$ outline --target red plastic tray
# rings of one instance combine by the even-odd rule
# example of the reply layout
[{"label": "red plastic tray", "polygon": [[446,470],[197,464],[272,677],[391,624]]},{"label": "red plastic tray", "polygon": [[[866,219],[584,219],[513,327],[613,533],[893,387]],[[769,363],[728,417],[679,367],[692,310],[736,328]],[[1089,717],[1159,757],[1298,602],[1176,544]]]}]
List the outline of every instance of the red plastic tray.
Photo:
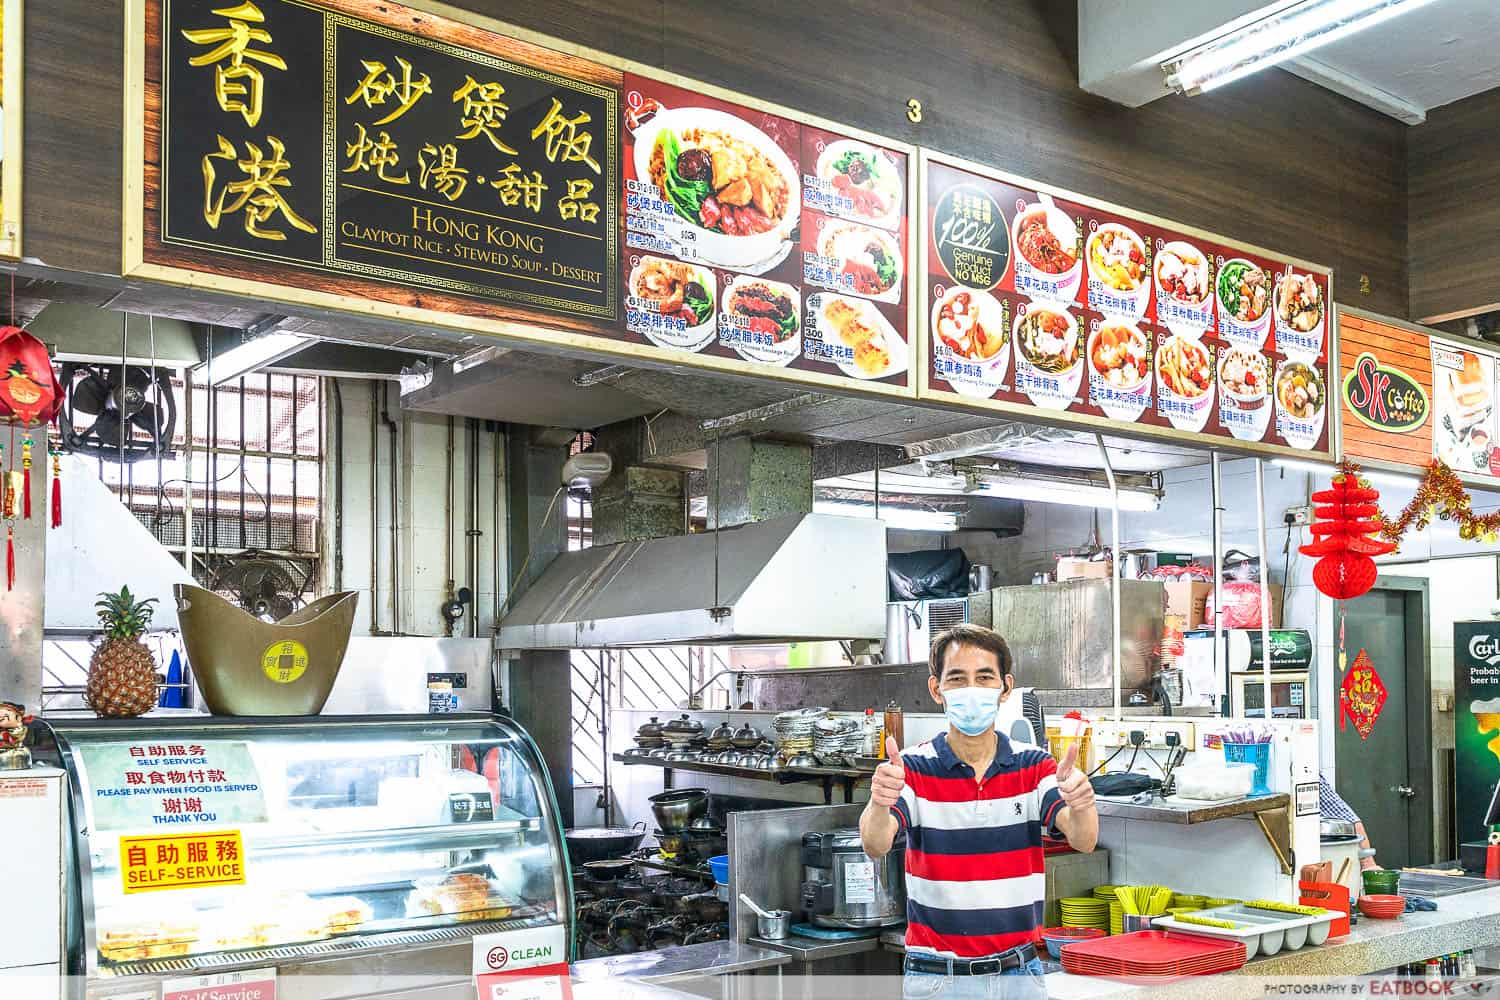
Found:
[{"label": "red plastic tray", "polygon": [[1243,943],[1169,931],[1148,930],[1129,934],[1067,944],[1061,950],[1062,965],[1069,973],[1114,978],[1161,981],[1231,971],[1245,965],[1246,949]]}]

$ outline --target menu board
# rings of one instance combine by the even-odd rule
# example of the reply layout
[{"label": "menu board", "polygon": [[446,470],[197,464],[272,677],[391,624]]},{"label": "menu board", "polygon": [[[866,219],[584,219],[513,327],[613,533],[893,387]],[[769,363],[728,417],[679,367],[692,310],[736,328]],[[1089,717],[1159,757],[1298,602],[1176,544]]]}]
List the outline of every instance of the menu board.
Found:
[{"label": "menu board", "polygon": [[1496,425],[1495,401],[1497,362],[1493,353],[1433,339],[1431,347],[1433,395],[1433,454],[1456,472],[1489,476],[1500,475],[1500,453],[1495,449]]},{"label": "menu board", "polygon": [[909,228],[907,204],[910,156],[900,151],[627,72],[622,107],[625,232],[622,268],[627,339],[690,355],[738,358],[762,370],[790,369],[819,373],[833,380],[904,387],[910,384],[909,314],[912,277],[908,272]]},{"label": "menu board", "polygon": [[1299,452],[1328,451],[1328,273],[1187,232],[1073,197],[1058,196],[978,167],[928,155],[923,187],[928,215],[925,309],[929,319],[924,395],[1014,411],[1029,408],[1063,419],[1079,417],[1161,433],[1225,439],[1247,445]]}]

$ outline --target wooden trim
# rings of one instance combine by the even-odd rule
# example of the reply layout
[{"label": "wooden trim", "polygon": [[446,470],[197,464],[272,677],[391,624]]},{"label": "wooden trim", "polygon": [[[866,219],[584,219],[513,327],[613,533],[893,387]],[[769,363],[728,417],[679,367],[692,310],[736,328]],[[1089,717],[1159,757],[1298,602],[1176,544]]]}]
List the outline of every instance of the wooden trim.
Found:
[{"label": "wooden trim", "polygon": [[3,134],[4,159],[0,166],[0,257],[20,259],[23,253],[23,225],[22,221],[24,157],[24,0],[3,0],[3,62],[0,72],[3,76],[0,92],[4,115]]}]

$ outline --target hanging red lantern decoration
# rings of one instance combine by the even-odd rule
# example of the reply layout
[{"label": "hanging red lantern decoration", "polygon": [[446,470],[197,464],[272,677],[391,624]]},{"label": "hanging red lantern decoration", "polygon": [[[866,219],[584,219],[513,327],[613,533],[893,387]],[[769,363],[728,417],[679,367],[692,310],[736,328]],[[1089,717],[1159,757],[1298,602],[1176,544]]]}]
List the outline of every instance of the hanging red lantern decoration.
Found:
[{"label": "hanging red lantern decoration", "polygon": [[16,326],[2,326],[0,330],[0,416],[26,425],[51,422],[62,405],[63,389],[55,373],[45,346],[33,336]]},{"label": "hanging red lantern decoration", "polygon": [[1374,536],[1382,529],[1378,504],[1379,493],[1357,475],[1357,466],[1345,462],[1333,479],[1330,489],[1314,493],[1312,499],[1315,504],[1314,521],[1309,529],[1316,540],[1299,548],[1301,554],[1318,557],[1313,573],[1314,582],[1320,592],[1335,599],[1346,600],[1359,596],[1373,588],[1378,571],[1372,557],[1395,551],[1395,544]]}]

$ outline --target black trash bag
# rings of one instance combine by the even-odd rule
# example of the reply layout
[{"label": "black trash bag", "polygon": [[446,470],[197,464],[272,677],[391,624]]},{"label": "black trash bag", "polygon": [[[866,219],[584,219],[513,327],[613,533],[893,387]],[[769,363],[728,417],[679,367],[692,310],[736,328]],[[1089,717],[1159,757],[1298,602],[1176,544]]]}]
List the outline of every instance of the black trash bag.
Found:
[{"label": "black trash bag", "polygon": [[894,601],[968,597],[970,562],[961,549],[945,549],[889,554],[888,561],[889,598]]}]

